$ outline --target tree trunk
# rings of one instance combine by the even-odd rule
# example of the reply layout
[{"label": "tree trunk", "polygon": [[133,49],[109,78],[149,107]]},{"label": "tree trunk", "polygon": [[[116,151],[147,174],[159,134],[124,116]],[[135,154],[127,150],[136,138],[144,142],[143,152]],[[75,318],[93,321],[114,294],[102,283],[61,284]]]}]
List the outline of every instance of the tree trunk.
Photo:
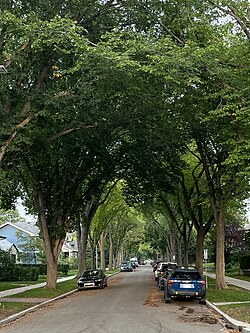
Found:
[{"label": "tree trunk", "polygon": [[100,258],[101,264],[100,266],[103,271],[105,271],[106,267],[105,260],[105,237],[103,231],[100,236],[99,244],[100,252]]},{"label": "tree trunk", "polygon": [[48,257],[47,259],[47,275],[46,284],[46,288],[51,288],[56,289],[57,279],[57,261],[52,259],[52,258],[48,260]]},{"label": "tree trunk", "polygon": [[113,242],[112,233],[110,229],[109,230],[109,267],[110,271],[113,267],[114,265],[115,267],[113,260],[114,260],[113,257]]},{"label": "tree trunk", "polygon": [[80,226],[78,240],[78,260],[79,258],[78,265],[78,276],[80,276],[84,270],[85,271],[87,268],[86,262],[87,246],[88,238],[90,227],[90,226],[85,220]]},{"label": "tree trunk", "polygon": [[224,213],[223,211],[219,211],[215,214],[216,226],[216,289],[226,289],[227,287],[225,280],[225,261],[224,248],[225,238]]},{"label": "tree trunk", "polygon": [[196,245],[196,268],[202,275],[203,273],[203,264],[204,248],[204,244],[205,234],[203,229],[201,226],[201,228],[197,230]]},{"label": "tree trunk", "polygon": [[[65,238],[66,237],[53,239],[49,232],[48,224],[45,213],[43,195],[39,191],[38,195],[39,211],[39,219],[40,227],[42,232],[45,252],[46,258],[47,267],[47,271],[46,288],[51,288],[56,289],[57,281],[57,261],[61,251]],[[57,225],[62,225],[63,221],[58,221]]]},{"label": "tree trunk", "polygon": [[92,243],[91,246],[91,269],[94,269],[95,267],[95,245],[94,247]]}]

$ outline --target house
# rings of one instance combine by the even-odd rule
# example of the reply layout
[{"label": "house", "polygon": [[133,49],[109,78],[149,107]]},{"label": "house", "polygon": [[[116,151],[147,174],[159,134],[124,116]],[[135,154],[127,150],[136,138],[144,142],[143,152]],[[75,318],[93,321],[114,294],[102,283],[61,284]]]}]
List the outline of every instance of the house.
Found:
[{"label": "house", "polygon": [[0,250],[7,252],[9,252],[11,257],[15,260],[16,263],[20,262],[19,261],[19,251],[17,247],[12,243],[8,241],[5,237],[0,236]]},{"label": "house", "polygon": [[[28,263],[35,264],[37,261],[37,251],[34,247],[34,245],[32,249],[32,245],[31,238],[39,236],[39,230],[35,223],[36,222],[30,222],[18,222],[14,224],[9,222],[6,223],[0,226],[0,230],[1,236],[4,236],[8,242],[14,245],[18,249],[19,255],[19,263]],[[28,249],[25,249],[25,243],[29,243]]]},{"label": "house", "polygon": [[66,239],[62,248],[62,256],[64,259],[71,258],[77,258],[78,254],[78,248],[77,241],[75,240],[68,240]]},{"label": "house", "polygon": [[[9,242],[15,245],[20,252],[21,263],[30,263],[35,264],[39,261],[37,257],[38,249],[31,243],[35,243],[28,240],[39,238],[39,229],[37,226],[35,221],[27,221],[25,222],[18,222],[14,224],[9,222],[6,223],[0,226],[0,232],[1,236],[5,237]],[[73,257],[77,257],[78,250],[76,241],[70,240],[70,237],[67,237],[64,244],[62,248],[62,253],[64,258]]]}]

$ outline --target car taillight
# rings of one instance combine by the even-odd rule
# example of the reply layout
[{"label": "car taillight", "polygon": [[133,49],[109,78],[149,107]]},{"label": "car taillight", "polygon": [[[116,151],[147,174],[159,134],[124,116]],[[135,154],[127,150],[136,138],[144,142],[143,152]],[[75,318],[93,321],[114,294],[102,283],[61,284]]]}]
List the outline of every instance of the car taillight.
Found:
[{"label": "car taillight", "polygon": [[205,288],[206,286],[206,282],[205,281],[201,281],[202,287]]},{"label": "car taillight", "polygon": [[168,283],[167,283],[169,287],[171,287],[174,281],[172,280],[168,280]]}]

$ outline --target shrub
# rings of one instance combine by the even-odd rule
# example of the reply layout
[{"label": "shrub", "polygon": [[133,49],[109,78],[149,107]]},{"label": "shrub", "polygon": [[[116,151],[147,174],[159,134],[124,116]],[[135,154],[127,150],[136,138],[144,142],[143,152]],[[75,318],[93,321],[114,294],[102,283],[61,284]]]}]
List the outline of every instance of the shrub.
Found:
[{"label": "shrub", "polygon": [[69,264],[58,264],[58,270],[57,268],[58,272],[62,272],[63,274],[67,275],[70,268]]},{"label": "shrub", "polygon": [[244,270],[245,269],[250,269],[250,254],[246,254],[248,255],[244,255],[240,257],[240,268]]}]

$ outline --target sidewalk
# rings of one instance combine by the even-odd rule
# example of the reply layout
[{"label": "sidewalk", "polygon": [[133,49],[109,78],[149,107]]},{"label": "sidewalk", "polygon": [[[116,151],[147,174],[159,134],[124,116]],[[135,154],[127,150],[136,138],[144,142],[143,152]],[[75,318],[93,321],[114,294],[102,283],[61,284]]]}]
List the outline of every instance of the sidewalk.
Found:
[{"label": "sidewalk", "polygon": [[[40,283],[32,285],[28,285],[18,288],[11,289],[3,291],[0,292],[0,298],[9,296],[24,292],[24,291],[38,288],[43,287],[45,286],[46,282],[42,282],[44,283]],[[65,281],[70,280],[75,278],[75,276],[68,276],[70,277],[59,278],[57,279],[57,283],[59,283]]]},{"label": "sidewalk", "polygon": [[[207,300],[207,305],[218,313],[223,317],[235,328],[239,329],[240,332],[246,333],[250,332],[250,324],[238,321],[230,317],[221,311],[216,305],[233,304],[235,304],[240,303],[238,304],[242,303],[240,302],[234,303],[236,302],[229,303],[231,302],[223,303],[212,303],[208,301]],[[225,277],[225,282],[229,284],[234,285],[241,288],[246,290],[250,290],[250,282],[237,279],[229,277]],[[211,278],[216,279],[216,275],[212,273],[207,273],[206,275]],[[243,303],[250,303],[248,302],[242,302]]]},{"label": "sidewalk", "polygon": [[[234,285],[239,287],[243,289],[250,290],[250,282],[237,279],[229,277],[226,276],[225,279],[226,283]],[[207,276],[212,278],[215,279],[216,279],[216,275],[212,273],[207,273]]]}]

